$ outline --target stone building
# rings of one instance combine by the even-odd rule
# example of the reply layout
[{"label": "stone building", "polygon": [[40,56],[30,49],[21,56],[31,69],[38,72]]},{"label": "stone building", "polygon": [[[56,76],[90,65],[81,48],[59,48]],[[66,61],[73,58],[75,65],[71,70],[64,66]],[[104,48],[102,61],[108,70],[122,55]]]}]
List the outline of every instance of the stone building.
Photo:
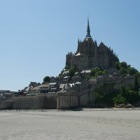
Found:
[{"label": "stone building", "polygon": [[107,69],[113,67],[115,63],[119,61],[118,57],[113,53],[113,50],[112,50],[106,46],[102,43],[98,46],[96,42],[96,41],[93,40],[90,34],[90,29],[89,22],[88,20],[87,30],[87,34],[84,40],[82,41],[78,40],[78,47],[76,53],[68,53],[66,56],[66,66],[67,66],[71,67],[76,66],[81,70],[85,70],[90,69],[97,67],[101,68],[102,69]]}]

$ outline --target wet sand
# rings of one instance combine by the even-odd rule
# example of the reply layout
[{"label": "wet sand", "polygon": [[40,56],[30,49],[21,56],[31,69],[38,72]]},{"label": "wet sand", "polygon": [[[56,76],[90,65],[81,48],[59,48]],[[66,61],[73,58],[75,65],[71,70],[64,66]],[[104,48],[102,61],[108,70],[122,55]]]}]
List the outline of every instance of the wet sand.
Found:
[{"label": "wet sand", "polygon": [[138,109],[85,109],[82,111],[69,111],[47,110],[42,111],[40,110],[32,111],[23,111],[25,110],[18,111],[12,110],[14,111],[0,111],[0,140],[140,140],[140,110]]}]

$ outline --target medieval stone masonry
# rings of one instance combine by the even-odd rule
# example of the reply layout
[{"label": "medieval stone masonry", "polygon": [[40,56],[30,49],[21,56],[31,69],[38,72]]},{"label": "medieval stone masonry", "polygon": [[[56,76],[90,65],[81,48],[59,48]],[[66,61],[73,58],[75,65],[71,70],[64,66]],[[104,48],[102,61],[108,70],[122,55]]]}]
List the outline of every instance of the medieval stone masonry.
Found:
[{"label": "medieval stone masonry", "polygon": [[90,34],[90,29],[89,22],[88,20],[87,30],[87,34],[84,40],[83,41],[79,41],[78,39],[78,47],[76,53],[68,53],[66,56],[66,65],[70,67],[77,66],[80,70],[84,70],[91,69],[97,67],[101,68],[102,69],[107,69],[114,66],[115,62],[118,62],[119,60],[117,56],[113,53],[113,50],[112,50],[106,46],[102,43],[98,46],[96,42],[96,41],[93,40]]}]

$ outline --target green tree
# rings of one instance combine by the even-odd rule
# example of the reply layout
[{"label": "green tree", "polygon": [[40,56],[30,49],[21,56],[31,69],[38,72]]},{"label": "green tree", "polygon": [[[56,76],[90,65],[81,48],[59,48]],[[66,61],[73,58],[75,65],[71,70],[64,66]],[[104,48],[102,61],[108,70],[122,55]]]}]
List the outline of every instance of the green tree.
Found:
[{"label": "green tree", "polygon": [[122,67],[126,69],[128,68],[128,66],[126,62],[121,62],[120,65],[120,67]]},{"label": "green tree", "polygon": [[140,76],[138,79],[138,84],[140,88]]},{"label": "green tree", "polygon": [[126,101],[125,97],[124,97],[120,94],[117,95],[117,96],[113,98],[114,104],[126,104],[127,101]]},{"label": "green tree", "polygon": [[103,74],[108,74],[108,72],[109,71],[105,70],[104,69]]},{"label": "green tree", "polygon": [[91,76],[95,76],[98,71],[101,71],[101,69],[97,67],[95,69],[94,67],[91,71]]},{"label": "green tree", "polygon": [[135,87],[137,91],[140,91],[140,72],[137,72],[135,75],[136,79],[135,83]]},{"label": "green tree", "polygon": [[133,104],[137,103],[140,99],[140,97],[139,92],[135,90],[131,87],[121,87],[121,89],[119,91],[119,95],[120,95],[125,98],[127,102]]},{"label": "green tree", "polygon": [[103,97],[104,99],[103,95],[99,94],[101,93],[96,92],[92,95],[94,95],[95,101],[96,104],[100,104],[103,103]]},{"label": "green tree", "polygon": [[138,72],[135,74],[136,78],[140,78],[140,72]]},{"label": "green tree", "polygon": [[77,67],[75,66],[69,69],[69,74],[70,78],[74,76],[75,72],[79,71]]},{"label": "green tree", "polygon": [[139,71],[135,69],[136,68],[131,67],[127,69],[129,75],[133,75],[137,73]]},{"label": "green tree", "polygon": [[97,71],[95,75],[96,76],[98,76],[103,75],[103,71],[99,70],[101,71]]},{"label": "green tree", "polygon": [[128,74],[127,73],[127,69],[123,67],[121,67],[119,71],[120,75]]},{"label": "green tree", "polygon": [[139,101],[140,97],[138,94],[138,92],[133,90],[128,90],[128,91],[125,96],[126,96],[127,101],[132,104],[133,104]]},{"label": "green tree", "polygon": [[70,67],[67,65],[65,66],[65,70],[69,70]]},{"label": "green tree", "polygon": [[43,80],[43,83],[49,83],[50,81],[50,77],[49,76],[45,76]]},{"label": "green tree", "polygon": [[115,68],[119,70],[120,68],[120,62],[116,62],[115,64]]}]

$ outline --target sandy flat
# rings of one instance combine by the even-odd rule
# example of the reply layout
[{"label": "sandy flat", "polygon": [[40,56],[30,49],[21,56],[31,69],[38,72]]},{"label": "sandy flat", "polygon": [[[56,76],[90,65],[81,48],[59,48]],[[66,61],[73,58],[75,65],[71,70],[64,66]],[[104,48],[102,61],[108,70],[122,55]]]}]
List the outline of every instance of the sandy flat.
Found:
[{"label": "sandy flat", "polygon": [[140,140],[140,109],[129,109],[125,110],[115,109],[85,109],[82,111],[64,111],[52,110],[48,110],[40,111],[42,110],[30,111],[0,111],[0,140]]}]

